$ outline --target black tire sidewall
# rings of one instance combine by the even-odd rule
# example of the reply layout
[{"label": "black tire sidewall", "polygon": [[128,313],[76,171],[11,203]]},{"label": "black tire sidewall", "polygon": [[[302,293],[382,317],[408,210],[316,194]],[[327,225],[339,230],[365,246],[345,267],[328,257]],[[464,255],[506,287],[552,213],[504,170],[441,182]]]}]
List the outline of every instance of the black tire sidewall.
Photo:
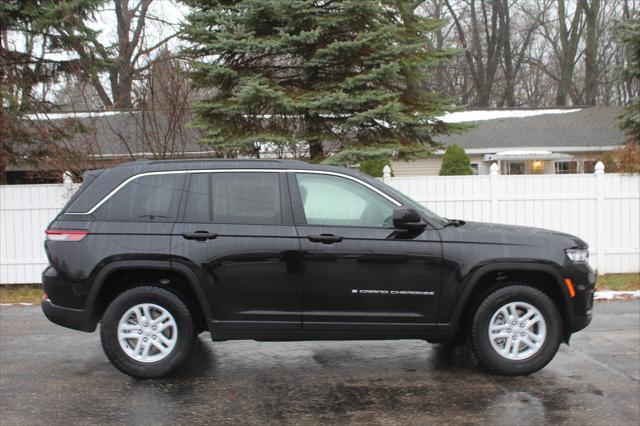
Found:
[{"label": "black tire sidewall", "polygon": [[[145,286],[129,290],[116,297],[108,307],[103,317],[100,331],[102,345],[105,353],[110,362],[124,373],[139,378],[155,378],[165,376],[178,367],[188,357],[191,352],[195,338],[195,334],[193,322],[189,309],[181,299],[173,293],[158,287]],[[141,303],[149,303],[158,305],[170,312],[176,322],[178,334],[176,345],[170,354],[161,360],[150,363],[144,363],[133,359],[122,349],[118,340],[117,332],[119,321],[128,309]]]},{"label": "black tire sidewall", "polygon": [[[506,375],[523,375],[530,374],[541,369],[551,361],[556,353],[562,338],[562,319],[554,303],[547,295],[536,289],[521,285],[513,285],[499,289],[487,296],[477,309],[472,322],[471,341],[474,351],[482,364],[490,370],[496,373]],[[494,350],[488,336],[488,329],[492,317],[497,310],[510,302],[526,302],[537,308],[541,313],[546,323],[546,337],[542,347],[537,353],[523,360],[510,360],[503,357]]]}]

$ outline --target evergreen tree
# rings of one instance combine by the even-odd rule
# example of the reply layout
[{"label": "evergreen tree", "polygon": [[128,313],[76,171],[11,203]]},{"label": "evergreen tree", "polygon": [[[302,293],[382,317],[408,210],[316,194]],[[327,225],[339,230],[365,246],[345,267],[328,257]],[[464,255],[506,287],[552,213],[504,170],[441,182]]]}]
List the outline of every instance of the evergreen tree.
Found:
[{"label": "evergreen tree", "polygon": [[404,158],[426,153],[435,145],[433,137],[452,129],[434,118],[444,112],[446,105],[441,97],[429,89],[430,72],[454,52],[433,48],[428,42],[428,35],[440,27],[442,22],[415,15],[415,1],[346,0],[338,1],[284,0],[240,0],[234,1],[186,0],[193,10],[183,29],[185,39],[192,46],[185,52],[196,60],[192,77],[195,88],[205,89],[209,96],[194,104],[196,115],[193,125],[204,130],[203,143],[209,144],[221,155],[255,154],[257,143],[270,143],[296,151],[303,145],[313,161],[321,161],[328,153],[326,147],[340,154],[329,157],[328,162],[354,164],[365,158],[394,156]]},{"label": "evergreen tree", "polygon": [[473,174],[473,170],[470,165],[470,160],[463,148],[462,148],[457,145],[453,144],[448,146],[443,157],[441,167],[439,174],[440,176],[463,175],[469,175]]},{"label": "evergreen tree", "polygon": [[55,142],[78,130],[72,122],[58,125],[42,120],[31,120],[27,114],[48,112],[55,108],[44,96],[42,88],[59,81],[62,76],[77,75],[83,71],[78,58],[69,54],[70,42],[77,43],[95,39],[97,34],[84,24],[96,12],[104,0],[3,0],[0,4],[0,184],[6,180],[5,168],[8,164],[27,160],[32,161],[54,157],[53,152],[58,149]]},{"label": "evergreen tree", "polygon": [[620,24],[618,29],[620,38],[624,45],[626,51],[627,61],[626,67],[622,71],[622,79],[630,86],[636,88],[636,96],[630,100],[629,104],[625,108],[621,118],[621,127],[625,132],[629,143],[633,143],[640,144],[640,95],[637,90],[640,90],[640,13],[636,13],[634,18]]}]

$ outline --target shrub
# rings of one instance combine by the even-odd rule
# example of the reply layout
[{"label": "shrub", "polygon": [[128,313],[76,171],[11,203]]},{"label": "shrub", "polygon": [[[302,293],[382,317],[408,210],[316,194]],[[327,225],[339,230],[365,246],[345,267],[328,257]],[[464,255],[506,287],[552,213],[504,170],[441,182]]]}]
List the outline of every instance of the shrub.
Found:
[{"label": "shrub", "polygon": [[383,177],[383,170],[386,165],[390,166],[388,158],[371,158],[360,161],[359,170],[373,177]]},{"label": "shrub", "polygon": [[611,152],[612,153],[604,153],[601,159],[605,166],[605,173],[640,173],[640,144],[631,142],[626,145]]},{"label": "shrub", "polygon": [[442,176],[459,175],[470,175],[474,173],[471,167],[469,158],[463,148],[462,148],[454,144],[447,148],[443,157],[441,167],[439,174]]}]

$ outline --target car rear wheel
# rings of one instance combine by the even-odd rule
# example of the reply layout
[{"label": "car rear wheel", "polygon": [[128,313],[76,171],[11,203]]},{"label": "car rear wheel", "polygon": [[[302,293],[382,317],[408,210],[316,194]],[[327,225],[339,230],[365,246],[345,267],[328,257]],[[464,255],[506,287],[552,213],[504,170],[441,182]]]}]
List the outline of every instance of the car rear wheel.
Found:
[{"label": "car rear wheel", "polygon": [[507,375],[527,375],[539,370],[551,361],[558,349],[562,335],[562,319],[553,301],[544,293],[534,288],[522,285],[511,285],[497,290],[486,297],[476,311],[472,321],[471,338],[471,345],[481,364],[495,373]]},{"label": "car rear wheel", "polygon": [[129,290],[116,297],[107,309],[102,319],[101,340],[104,351],[111,363],[124,373],[140,378],[153,378],[165,376],[178,367],[190,354],[195,338],[193,319],[185,303],[176,295],[167,290],[158,287],[146,286]]}]

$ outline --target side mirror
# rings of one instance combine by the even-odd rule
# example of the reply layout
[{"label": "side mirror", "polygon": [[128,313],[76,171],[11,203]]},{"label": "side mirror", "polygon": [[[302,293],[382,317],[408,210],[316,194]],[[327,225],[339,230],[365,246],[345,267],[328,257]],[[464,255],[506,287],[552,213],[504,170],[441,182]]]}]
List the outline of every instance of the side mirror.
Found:
[{"label": "side mirror", "polygon": [[426,227],[426,223],[422,219],[417,211],[411,208],[403,207],[399,207],[394,209],[393,214],[393,224],[394,228],[398,229],[402,229],[412,231],[422,231]]}]

